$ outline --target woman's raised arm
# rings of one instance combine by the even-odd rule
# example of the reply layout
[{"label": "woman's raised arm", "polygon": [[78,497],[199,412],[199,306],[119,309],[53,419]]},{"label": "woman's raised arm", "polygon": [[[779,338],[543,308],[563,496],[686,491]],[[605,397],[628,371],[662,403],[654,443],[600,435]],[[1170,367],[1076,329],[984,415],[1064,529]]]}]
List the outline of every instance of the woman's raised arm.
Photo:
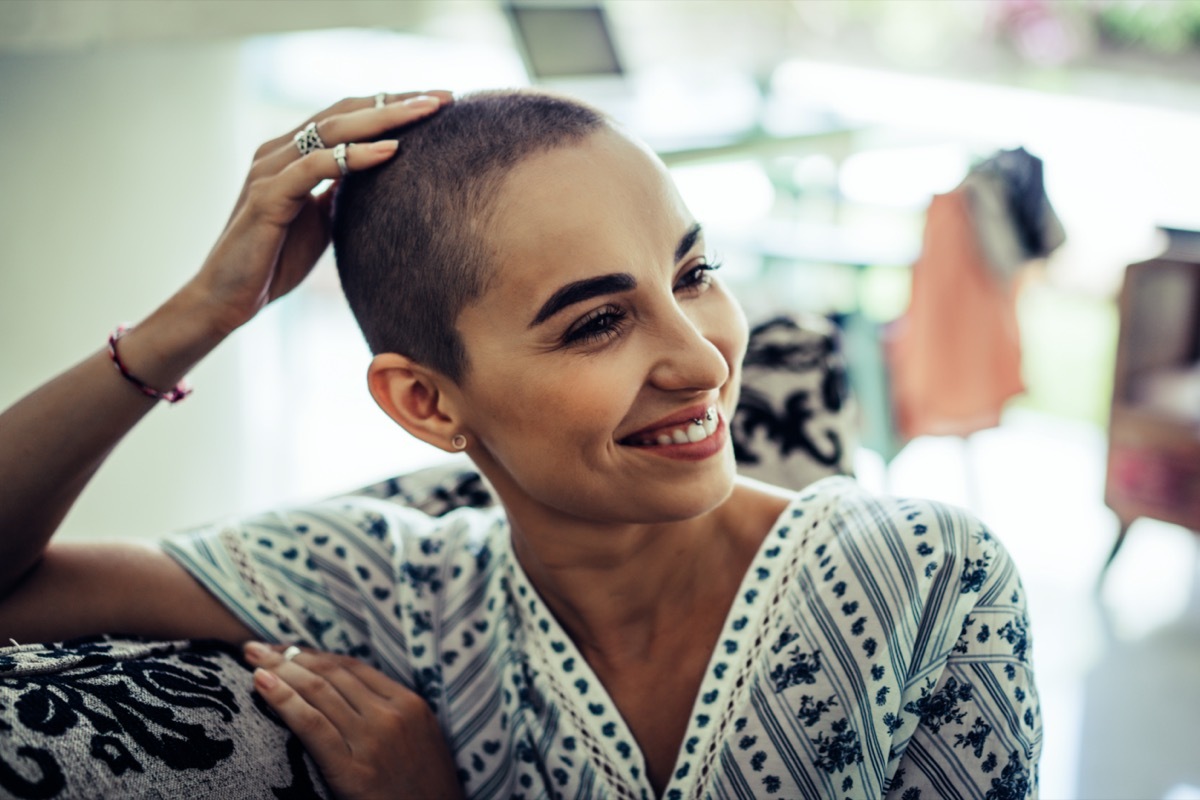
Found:
[{"label": "woman's raised arm", "polygon": [[[120,360],[130,374],[162,392],[175,385],[200,360],[271,301],[289,292],[308,275],[329,241],[331,190],[314,196],[313,191],[323,180],[339,178],[343,170],[331,149],[318,149],[303,156],[293,137],[303,126],[261,146],[226,227],[195,278],[118,341]],[[0,415],[0,597],[8,595],[39,562],[50,538],[85,485],[116,444],[156,403],[117,372],[106,350],[101,350],[36,390]],[[371,142],[381,135],[429,114],[452,99],[448,92],[388,96],[385,104],[369,99],[345,99],[312,118],[319,138],[331,148],[338,143],[370,142],[348,146],[343,157],[346,170],[370,169],[395,155],[395,140]]]}]

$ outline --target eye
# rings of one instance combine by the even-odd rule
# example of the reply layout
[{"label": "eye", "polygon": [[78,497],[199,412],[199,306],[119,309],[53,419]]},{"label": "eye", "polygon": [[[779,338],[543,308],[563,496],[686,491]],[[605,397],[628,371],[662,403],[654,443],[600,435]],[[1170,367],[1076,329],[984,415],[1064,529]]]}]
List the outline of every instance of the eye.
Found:
[{"label": "eye", "polygon": [[626,317],[626,312],[617,306],[608,305],[597,309],[588,314],[566,332],[563,338],[564,344],[571,345],[586,344],[610,339],[618,336]]},{"label": "eye", "polygon": [[720,263],[701,262],[685,272],[676,283],[675,291],[698,293],[711,285],[713,279],[712,272],[720,268]]}]

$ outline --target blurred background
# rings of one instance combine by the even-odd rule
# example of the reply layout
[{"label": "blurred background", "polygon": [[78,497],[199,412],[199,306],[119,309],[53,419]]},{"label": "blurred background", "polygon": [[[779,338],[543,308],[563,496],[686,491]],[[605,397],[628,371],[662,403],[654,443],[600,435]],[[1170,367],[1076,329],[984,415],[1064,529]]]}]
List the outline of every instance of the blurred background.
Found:
[{"label": "blurred background", "polygon": [[[661,152],[753,323],[780,313],[812,313],[838,323],[857,404],[855,472],[871,489],[932,497],[971,508],[1007,542],[1027,582],[1045,728],[1043,798],[1200,798],[1200,598],[1194,528],[1200,527],[1200,252],[1188,232],[1200,229],[1200,3],[1192,0],[879,0],[629,0],[510,4],[492,0],[289,2],[8,1],[0,4],[0,152],[5,153],[0,212],[0,403],[7,405],[100,345],[117,322],[137,322],[193,274],[223,225],[256,147],[342,96],[429,88],[472,89],[540,83],[579,95],[607,109]],[[183,404],[157,410],[122,444],[64,524],[65,537],[156,536],[223,516],[326,496],[437,461],[445,455],[412,441],[375,408],[364,387],[368,353],[341,297],[332,263],[324,263],[302,289],[264,313],[193,372],[196,394]],[[995,412],[969,423],[914,422],[897,410],[914,358],[943,371],[934,393],[1005,374],[1012,380],[988,395]],[[998,193],[981,190],[997,154],[1020,147],[1042,161]],[[1017,250],[995,257],[1013,238],[1014,194],[1037,200],[1043,248],[1031,247],[1016,224]],[[1008,344],[1004,364],[986,347],[971,358],[970,376],[942,358],[939,346],[995,336]],[[967,209],[967,240],[948,253],[945,208]],[[969,273],[976,279],[965,319],[928,300],[965,297],[956,280]],[[895,343],[919,327],[921,336],[899,363]],[[1010,202],[1001,235],[988,199]],[[1122,294],[1128,264],[1150,260],[1135,282]],[[1101,583],[1104,562],[1124,532],[1129,535]]]}]

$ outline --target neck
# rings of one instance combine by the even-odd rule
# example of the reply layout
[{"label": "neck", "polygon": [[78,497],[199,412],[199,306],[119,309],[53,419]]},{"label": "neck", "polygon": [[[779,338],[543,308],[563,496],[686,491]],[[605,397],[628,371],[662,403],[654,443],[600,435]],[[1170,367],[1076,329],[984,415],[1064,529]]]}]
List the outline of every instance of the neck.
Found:
[{"label": "neck", "polygon": [[661,650],[674,648],[683,629],[678,623],[680,618],[722,617],[761,539],[734,522],[738,516],[729,512],[730,498],[715,509],[691,520],[654,524],[605,524],[581,519],[526,503],[505,503],[511,526],[514,551],[532,584],[586,657],[610,666],[652,661]]},{"label": "neck", "polygon": [[[513,547],[531,582],[581,650],[602,654],[608,660],[619,661],[649,659],[662,631],[682,610],[694,608],[701,595],[698,578],[714,545],[712,527],[695,524],[641,526],[625,525],[617,529],[578,525],[571,531],[560,525],[537,529],[513,519]],[[534,530],[554,530],[555,541],[544,541]]]}]

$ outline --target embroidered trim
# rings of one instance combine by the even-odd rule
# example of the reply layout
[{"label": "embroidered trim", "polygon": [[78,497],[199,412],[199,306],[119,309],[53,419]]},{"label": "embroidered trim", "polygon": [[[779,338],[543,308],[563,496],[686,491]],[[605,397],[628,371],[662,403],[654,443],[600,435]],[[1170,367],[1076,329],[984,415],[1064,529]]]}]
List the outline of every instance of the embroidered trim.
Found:
[{"label": "embroidered trim", "polygon": [[[743,700],[750,690],[755,666],[760,662],[763,649],[771,639],[771,631],[765,630],[773,623],[776,629],[781,625],[780,617],[774,612],[791,586],[794,577],[799,580],[800,563],[808,552],[808,542],[812,532],[829,519],[833,505],[839,498],[835,495],[823,509],[797,530],[786,524],[772,529],[769,538],[783,540],[793,535],[800,537],[800,542],[792,547],[791,556],[775,581],[769,602],[761,603],[753,630],[759,630],[740,665],[737,677],[728,693],[724,707],[711,733],[694,782],[687,793],[689,798],[703,798],[707,783],[714,772],[714,766],[720,755],[720,745],[727,740],[726,733],[733,722],[736,708],[744,707]],[[792,518],[798,521],[810,512],[807,502],[815,498],[811,495],[801,498],[801,503],[792,510]]]},{"label": "embroidered trim", "polygon": [[[597,779],[603,782],[616,798],[623,800],[650,800],[648,777],[644,763],[633,761],[635,752],[641,757],[640,749],[635,747],[631,731],[615,709],[608,707],[612,699],[607,697],[602,714],[586,719],[578,711],[586,691],[562,684],[562,671],[558,664],[563,654],[551,652],[550,632],[556,628],[565,638],[565,633],[542,607],[542,600],[527,580],[510,546],[506,554],[510,581],[510,602],[519,610],[521,625],[533,646],[526,651],[539,668],[536,676],[544,678],[558,708],[572,721],[575,733],[592,759]],[[609,724],[627,736],[631,763],[623,767],[611,758],[610,751],[613,745],[598,738],[594,732],[598,723],[602,727]],[[590,666],[583,664],[578,669],[591,673]],[[613,741],[618,744],[625,740],[614,734]],[[547,628],[539,627],[539,620],[545,620]],[[599,686],[599,680],[592,672],[591,678]],[[626,780],[635,782],[634,788]],[[581,674],[581,680],[589,680]]]}]

